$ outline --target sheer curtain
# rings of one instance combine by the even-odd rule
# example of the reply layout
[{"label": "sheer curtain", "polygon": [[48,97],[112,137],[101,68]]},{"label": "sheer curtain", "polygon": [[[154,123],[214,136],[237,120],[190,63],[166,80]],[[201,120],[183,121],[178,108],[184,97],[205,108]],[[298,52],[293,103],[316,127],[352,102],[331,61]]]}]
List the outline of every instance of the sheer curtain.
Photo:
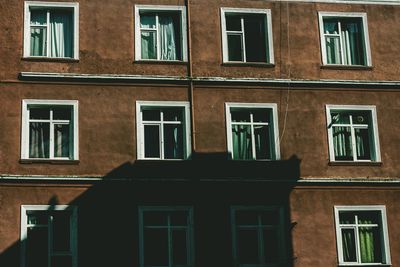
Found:
[{"label": "sheer curtain", "polygon": [[182,159],[183,157],[183,142],[182,129],[182,125],[170,125],[166,124],[168,125],[164,125],[164,156],[165,158],[174,159]]},{"label": "sheer curtain", "polygon": [[233,158],[236,159],[251,159],[253,158],[252,154],[251,135],[251,130],[249,126],[238,125],[234,125],[233,127],[232,125],[232,132],[233,154]]},{"label": "sheer curtain", "polygon": [[338,127],[334,126],[332,130],[333,130],[333,141],[335,154],[335,158],[338,159],[352,159],[353,155],[352,154],[352,149],[351,132],[349,127]]},{"label": "sheer curtain", "polygon": [[32,158],[48,158],[49,156],[49,125],[44,123],[32,122],[34,123],[30,123],[29,157]]},{"label": "sheer curtain", "polygon": [[51,12],[50,21],[50,57],[73,57],[73,32],[72,17],[70,12],[56,11]]},{"label": "sheer curtain", "polygon": [[174,22],[171,16],[159,16],[159,36],[160,40],[161,52],[160,59],[163,60],[177,60],[176,46],[175,31],[175,27]]},{"label": "sheer curtain", "polygon": [[46,30],[47,28],[46,24],[47,16],[45,11],[32,11],[31,14],[31,24],[30,47],[30,55],[33,56],[45,56],[46,54],[46,44],[47,34]]}]

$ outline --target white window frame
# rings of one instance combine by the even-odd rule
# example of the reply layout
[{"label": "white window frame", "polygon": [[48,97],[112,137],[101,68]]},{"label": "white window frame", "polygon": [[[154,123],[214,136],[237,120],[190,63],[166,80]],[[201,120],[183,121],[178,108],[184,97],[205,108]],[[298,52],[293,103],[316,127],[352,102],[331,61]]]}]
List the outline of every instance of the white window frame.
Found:
[{"label": "white window frame", "polygon": [[[67,211],[71,211],[70,224],[70,247],[72,259],[72,267],[78,267],[78,250],[77,246],[78,242],[78,232],[77,218],[78,214],[77,211],[77,207],[72,205],[21,205],[21,227],[20,232],[21,252],[21,257],[20,255],[21,262],[21,267],[26,267],[26,245],[28,224],[27,221],[27,211]],[[48,256],[50,257],[51,252],[49,247]],[[49,233],[49,239],[52,237]]]},{"label": "white window frame", "polygon": [[[363,12],[318,12],[319,21],[320,39],[321,50],[322,58],[322,64],[330,66],[364,66],[371,67],[372,65],[371,53],[369,37],[368,29],[367,14]],[[326,34],[324,32],[324,18],[361,18],[362,20],[364,44],[365,53],[366,61],[366,65],[356,65],[352,64],[352,65],[341,63],[343,64],[328,64],[327,58],[326,43],[325,38]],[[341,62],[344,62],[343,56],[343,49],[340,48]],[[340,47],[343,43],[340,41]],[[339,38],[342,39],[339,33]]]},{"label": "white window frame", "polygon": [[[390,266],[391,262],[389,240],[387,222],[386,209],[385,205],[362,205],[358,206],[334,206],[335,224],[336,232],[336,236],[338,255],[339,265],[342,266]],[[382,224],[381,227],[381,237],[382,255],[382,259],[386,263],[361,263],[360,257],[358,237],[358,226],[357,222],[354,224],[348,224],[340,225],[339,211],[352,211],[356,212],[365,211],[376,211],[380,212]],[[357,262],[344,262],[341,229],[344,228],[350,228],[348,227],[355,229],[356,246]],[[377,227],[380,225],[372,225]]]},{"label": "white window frame", "polygon": [[[225,102],[226,122],[227,146],[228,152],[233,160],[233,150],[232,131],[231,108],[236,108],[245,110],[248,109],[269,109],[272,114],[272,125],[268,126],[273,127],[274,143],[270,145],[274,146],[273,152],[274,150],[274,156],[271,160],[280,160],[280,152],[278,120],[277,108],[277,104],[273,103],[243,103],[227,102],[226,104]],[[253,155],[253,159],[255,159],[255,145],[253,141],[252,143]],[[250,122],[252,125],[254,124]]]},{"label": "white window frame", "polygon": [[[181,108],[183,113],[183,118],[182,123],[184,123],[183,128],[183,136],[184,140],[183,151],[184,160],[189,158],[191,151],[191,141],[190,118],[190,103],[185,101],[136,101],[136,116],[137,124],[136,122],[137,142],[137,158],[145,160],[181,160],[183,159],[164,159],[164,152],[163,145],[164,141],[163,134],[160,134],[160,158],[145,158],[144,135],[144,126],[142,116],[142,107],[157,108],[161,109],[170,107]],[[162,121],[159,121],[160,125],[162,125]]]},{"label": "white window frame", "polygon": [[[379,140],[378,123],[377,121],[376,106],[372,105],[335,105],[328,104],[326,107],[326,111],[327,125],[328,135],[329,157],[331,162],[381,162],[381,157]],[[373,155],[370,160],[361,160],[357,159],[356,151],[355,146],[356,146],[354,128],[352,123],[348,125],[351,129],[352,142],[353,160],[345,160],[347,161],[339,160],[335,160],[335,153],[333,140],[333,136],[331,114],[333,110],[346,111],[367,111],[371,113],[371,122],[372,124],[370,128],[367,128],[371,131],[373,143],[370,144],[371,151]]]},{"label": "white window frame", "polygon": [[[259,63],[274,64],[273,38],[272,28],[271,9],[263,9],[241,8],[235,8],[221,7],[220,12],[221,10],[221,25],[222,41],[222,45],[223,63]],[[267,32],[265,35],[268,40],[266,49],[269,53],[269,62],[264,61],[260,62],[246,62],[245,42],[244,33],[243,19],[241,20],[242,26],[242,36],[243,36],[242,40],[243,44],[242,43],[243,51],[243,61],[229,61],[228,52],[228,46],[226,24],[226,13],[247,14],[260,14],[266,16],[265,21],[266,23],[265,28]]]},{"label": "white window frame", "polygon": [[[139,220],[139,267],[145,267],[144,256],[144,228],[143,213],[147,211],[154,212],[163,212],[186,211],[188,218],[188,226],[175,226],[170,224],[170,220],[168,220],[167,225],[158,226],[154,226],[154,228],[166,228],[169,232],[174,229],[179,228],[177,229],[187,228],[187,254],[189,265],[187,266],[194,266],[194,240],[193,217],[193,207],[189,206],[138,206]],[[174,267],[170,261],[168,267]],[[169,243],[168,245],[169,249],[172,244]],[[169,259],[171,253],[169,250]],[[170,232],[168,235],[170,239]]]},{"label": "white window frame", "polygon": [[[54,2],[32,1],[25,1],[24,8],[24,45],[23,56],[26,58],[44,58],[67,59],[79,59],[79,2]],[[64,8],[73,11],[73,22],[74,32],[73,36],[74,40],[73,45],[73,54],[72,58],[68,57],[51,57],[49,53],[50,49],[49,48],[50,43],[49,40],[50,35],[48,33],[51,31],[47,30],[47,56],[34,56],[30,55],[30,27],[31,15],[30,8],[46,9],[50,10],[54,8],[60,9]],[[49,12],[46,13],[49,19]],[[49,27],[49,25],[46,26]]]},{"label": "white window frame", "polygon": [[[232,244],[232,253],[234,262],[234,266],[243,267],[275,267],[282,266],[285,260],[286,250],[285,246],[284,225],[284,211],[283,207],[279,206],[231,206],[230,210],[231,222]],[[257,228],[258,241],[260,246],[258,247],[259,263],[262,262],[265,251],[264,245],[263,228],[278,228],[279,244],[277,244],[280,255],[279,256],[280,262],[273,264],[258,264],[254,265],[250,264],[241,264],[238,259],[237,242],[237,237],[236,233],[237,227],[236,219],[235,215],[237,211],[253,211],[258,213],[262,213],[264,211],[277,211],[279,215],[279,225],[274,226],[270,225],[264,226],[258,217],[258,225],[242,225],[242,227],[251,228]]]},{"label": "white window frame", "polygon": [[[32,99],[24,99],[22,102],[22,114],[21,137],[21,159],[31,160],[32,161],[55,160],[79,160],[79,144],[78,135],[79,131],[78,126],[78,100],[54,100]],[[72,150],[70,157],[54,157],[54,141],[52,137],[52,127],[53,123],[51,122],[52,118],[48,120],[50,124],[50,131],[49,158],[29,158],[29,125],[30,119],[28,106],[46,106],[50,107],[63,106],[70,106],[73,114],[69,123],[70,127],[72,127],[71,137],[73,144],[69,146]]]},{"label": "white window frame", "polygon": [[[150,61],[156,61],[179,62],[187,62],[187,27],[186,6],[161,5],[135,5],[135,11],[134,9],[135,19],[135,60]],[[176,12],[180,15],[180,19],[181,35],[178,40],[180,41],[181,45],[182,60],[164,60],[160,59],[160,51],[159,38],[157,33],[157,48],[158,50],[157,55],[157,59],[141,59],[141,37],[140,16],[140,12],[147,12],[145,11],[154,12]]]}]

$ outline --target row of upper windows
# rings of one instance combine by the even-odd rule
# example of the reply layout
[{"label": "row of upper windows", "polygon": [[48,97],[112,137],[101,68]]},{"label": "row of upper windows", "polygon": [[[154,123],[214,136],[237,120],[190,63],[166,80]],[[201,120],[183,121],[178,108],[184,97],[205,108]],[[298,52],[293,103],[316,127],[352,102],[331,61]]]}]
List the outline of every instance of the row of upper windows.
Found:
[{"label": "row of upper windows", "polygon": [[[78,100],[23,100],[22,117],[21,150],[21,159],[78,160]],[[186,159],[190,157],[191,151],[190,107],[189,102],[148,101],[136,101],[136,110],[137,158],[161,160]],[[226,103],[226,131],[228,152],[233,160],[275,160],[280,158],[277,105],[265,103]],[[375,106],[326,105],[327,123],[327,128],[329,139],[330,161],[381,162],[380,154],[376,110]]]},{"label": "row of upper windows", "polygon": [[[77,250],[77,232],[78,226],[76,206],[58,205],[54,206],[40,205],[23,205],[21,213],[21,255],[22,267],[33,266],[53,266],[63,262],[62,266],[78,267]],[[185,267],[194,266],[194,233],[193,208],[180,206],[166,207],[143,206],[139,208],[139,267],[158,266],[180,266]],[[285,246],[286,234],[283,208],[278,206],[231,206],[232,251],[234,266],[257,266],[261,267],[285,265],[286,251]],[[385,206],[335,206],[334,211],[338,257],[339,265],[363,266],[368,265],[390,265],[391,261]]]},{"label": "row of upper windows", "polygon": [[[25,2],[25,14],[24,57],[68,58],[79,59],[79,20],[78,3],[61,2]],[[175,61],[187,61],[187,44],[186,13],[184,6],[169,6],[135,5],[135,60]],[[223,62],[241,62],[274,64],[271,10],[265,9],[221,8],[221,18]],[[319,19],[322,59],[323,65],[348,65],[371,66],[371,61],[366,13],[324,12],[319,12]]]}]

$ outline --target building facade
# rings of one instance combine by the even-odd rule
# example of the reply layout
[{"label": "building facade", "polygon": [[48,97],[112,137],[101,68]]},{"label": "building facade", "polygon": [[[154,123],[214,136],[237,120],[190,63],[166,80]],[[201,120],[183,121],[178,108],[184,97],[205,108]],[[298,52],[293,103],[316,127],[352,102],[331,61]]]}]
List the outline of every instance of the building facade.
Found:
[{"label": "building facade", "polygon": [[9,0],[0,2],[0,21],[3,31],[0,40],[0,162],[0,266],[40,267],[129,266],[141,267],[284,266],[399,266],[400,178],[400,123],[397,115],[400,110],[400,32],[400,3],[396,0],[332,1],[324,0],[284,1],[246,0],[117,0],[35,1]]}]

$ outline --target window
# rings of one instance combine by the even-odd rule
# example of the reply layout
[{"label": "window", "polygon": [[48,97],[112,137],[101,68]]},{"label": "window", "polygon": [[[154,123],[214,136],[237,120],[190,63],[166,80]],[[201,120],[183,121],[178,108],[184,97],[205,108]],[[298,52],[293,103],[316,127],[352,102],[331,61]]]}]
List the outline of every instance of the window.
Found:
[{"label": "window", "polygon": [[319,12],[320,35],[321,39],[322,60],[324,65],[348,65],[371,66],[371,60],[369,44],[368,30],[366,13],[343,13]]},{"label": "window", "polygon": [[278,138],[277,108],[276,104],[254,104],[232,103],[226,103],[227,134],[228,152],[234,160],[274,160],[280,158],[280,154]]},{"label": "window", "polygon": [[74,100],[23,100],[22,117],[21,159],[28,159],[73,160],[78,160],[78,102]]},{"label": "window", "polygon": [[35,2],[25,1],[24,40],[24,57],[36,57],[59,58],[69,58],[78,59],[78,54],[79,50],[78,46],[79,18],[78,20],[79,12],[79,3],[62,2]]},{"label": "window", "polygon": [[329,141],[330,159],[332,161],[354,161],[358,162],[367,161],[380,161],[380,157],[378,133],[376,114],[376,110],[375,106],[349,106],[327,105],[327,120]]},{"label": "window", "polygon": [[285,252],[283,230],[283,209],[280,207],[239,207],[235,206],[231,208],[233,252],[235,266],[245,267],[256,266],[258,267],[283,266],[285,256]]},{"label": "window", "polygon": [[59,205],[54,206],[42,205],[22,205],[21,210],[21,267],[34,267],[38,266],[45,267],[54,267],[58,266],[69,267],[77,267],[77,208],[73,206]]},{"label": "window", "polygon": [[339,261],[339,265],[377,265],[381,264],[390,265],[390,255],[385,206],[335,206],[335,212],[336,232]]},{"label": "window", "polygon": [[154,102],[148,101],[138,101],[136,105],[137,119],[137,136],[138,158],[141,159],[185,159],[189,157],[191,149],[190,134],[190,127],[189,102],[168,102],[158,101]]},{"label": "window", "polygon": [[171,267],[176,266],[185,267],[194,266],[193,253],[193,229],[192,225],[193,217],[192,208],[188,207],[139,207],[139,215],[140,267],[148,267],[152,266],[165,267]]},{"label": "window", "polygon": [[274,64],[273,53],[272,34],[271,11],[268,9],[248,9],[226,8],[221,8],[222,43],[223,47],[223,62],[234,62],[267,63]]},{"label": "window", "polygon": [[186,33],[186,12],[184,6],[155,6],[135,5],[135,56],[136,60],[148,60],[171,61],[186,61],[187,46]]}]

